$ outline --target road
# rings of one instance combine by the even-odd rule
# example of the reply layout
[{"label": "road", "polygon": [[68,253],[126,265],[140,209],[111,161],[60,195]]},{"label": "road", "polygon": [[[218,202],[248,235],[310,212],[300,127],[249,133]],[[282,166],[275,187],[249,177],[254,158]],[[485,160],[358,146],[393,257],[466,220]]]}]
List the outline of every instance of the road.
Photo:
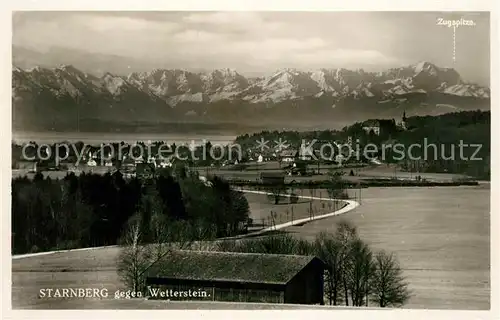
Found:
[{"label": "road", "polygon": [[[489,205],[490,195],[489,184],[482,184],[476,187],[390,188],[370,188],[362,190],[362,204],[342,217],[357,226],[360,236],[375,250],[386,250],[396,253],[413,294],[407,308],[428,309],[465,309],[482,310],[490,308],[490,209]],[[70,300],[38,299],[39,288],[85,287],[106,288],[111,292],[124,289],[116,272],[115,263],[120,248],[108,247],[89,250],[75,250],[22,258],[14,257],[12,261],[12,304],[14,308],[99,308],[112,309],[119,308],[142,309],[171,308],[210,309],[210,305],[198,303],[172,303],[138,300],[88,300],[74,299]],[[312,239],[321,231],[333,231],[339,218],[335,215],[326,219],[310,222],[303,225],[287,226],[285,230],[302,238]],[[213,304],[213,309],[224,308],[225,304]],[[239,309],[242,305],[234,304],[227,308]],[[247,305],[251,308],[268,308],[259,306]]]},{"label": "road", "polygon": [[[35,308],[48,309],[87,308],[94,309],[107,308],[111,309],[134,306],[138,308],[152,309],[160,307],[171,307],[175,308],[178,304],[173,305],[155,301],[133,300],[97,299],[40,298],[40,289],[51,288],[87,288],[106,289],[110,293],[125,289],[122,285],[116,271],[116,262],[120,248],[116,246],[109,247],[87,248],[19,255],[12,257],[12,307],[23,309]],[[246,236],[261,234],[270,231],[278,230],[306,222],[324,219],[349,212],[359,205],[356,201],[346,200],[347,205],[336,211],[310,218],[300,219],[276,225]],[[331,199],[307,196],[298,196],[302,198],[331,201]],[[196,309],[203,307],[191,302],[185,306]],[[264,195],[268,193],[259,191],[243,190],[249,193]],[[222,304],[224,308],[232,304]],[[257,308],[269,308],[267,305]],[[231,307],[238,309],[237,304]]]}]

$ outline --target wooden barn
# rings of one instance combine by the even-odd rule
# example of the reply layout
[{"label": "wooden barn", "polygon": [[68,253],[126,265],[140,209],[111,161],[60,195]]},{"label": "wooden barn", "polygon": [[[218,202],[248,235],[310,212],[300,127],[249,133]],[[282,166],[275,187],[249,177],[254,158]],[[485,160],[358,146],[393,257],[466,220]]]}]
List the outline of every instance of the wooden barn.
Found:
[{"label": "wooden barn", "polygon": [[146,294],[155,290],[162,290],[185,291],[190,290],[207,292],[207,296],[201,299],[215,301],[255,302],[305,304],[323,304],[323,283],[324,263],[316,257],[310,256],[224,252],[177,250],[169,253],[150,267],[146,272],[146,285],[149,289]]}]

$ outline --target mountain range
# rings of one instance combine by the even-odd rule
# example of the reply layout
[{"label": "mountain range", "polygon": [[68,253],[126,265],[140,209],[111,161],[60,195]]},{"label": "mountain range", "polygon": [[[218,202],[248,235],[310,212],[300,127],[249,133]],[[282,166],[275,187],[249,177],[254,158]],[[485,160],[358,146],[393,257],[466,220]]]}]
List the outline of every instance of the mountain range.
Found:
[{"label": "mountain range", "polygon": [[429,62],[420,62],[412,65],[389,69],[381,72],[367,72],[363,70],[323,69],[312,71],[303,71],[295,69],[281,69],[265,77],[246,77],[232,69],[220,69],[207,72],[194,72],[176,69],[154,69],[148,72],[133,72],[125,76],[113,74],[108,72],[98,76],[84,72],[71,65],[64,65],[54,68],[37,67],[24,69],[14,66],[12,73],[13,128],[20,130],[75,130],[79,119],[94,119],[126,123],[141,122],[184,122],[260,124],[275,124],[328,123],[363,120],[369,118],[389,118],[400,117],[404,111],[408,115],[440,114],[454,111],[490,108],[490,89],[464,81],[456,70],[437,66]]}]

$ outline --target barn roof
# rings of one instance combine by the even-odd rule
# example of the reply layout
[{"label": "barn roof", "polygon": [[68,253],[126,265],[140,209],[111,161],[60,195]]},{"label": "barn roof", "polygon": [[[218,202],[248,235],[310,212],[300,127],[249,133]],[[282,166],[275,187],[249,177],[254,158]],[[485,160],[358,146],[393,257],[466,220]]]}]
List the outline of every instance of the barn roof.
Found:
[{"label": "barn roof", "polygon": [[203,251],[176,250],[169,253],[151,266],[147,272],[147,277],[218,281],[231,282],[263,283],[270,284],[285,284],[312,261],[319,258],[311,256],[268,254]]}]

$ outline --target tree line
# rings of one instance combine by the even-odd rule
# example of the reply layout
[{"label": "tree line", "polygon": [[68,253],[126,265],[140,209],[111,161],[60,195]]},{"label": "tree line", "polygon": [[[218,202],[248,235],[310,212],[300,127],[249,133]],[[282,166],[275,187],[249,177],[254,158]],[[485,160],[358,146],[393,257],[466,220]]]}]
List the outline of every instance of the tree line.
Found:
[{"label": "tree line", "polygon": [[[490,176],[491,112],[478,110],[449,113],[437,116],[418,116],[408,117],[406,124],[406,130],[396,125],[394,121],[384,120],[391,125],[381,125],[380,134],[363,130],[364,122],[358,122],[339,130],[291,131],[263,131],[258,133],[241,135],[236,138],[236,142],[243,146],[243,149],[254,147],[256,142],[262,138],[266,141],[277,141],[281,138],[294,148],[298,148],[303,140],[310,142],[316,140],[315,146],[319,147],[323,143],[328,143],[334,141],[345,143],[350,136],[354,144],[354,148],[358,147],[362,152],[367,144],[373,144],[377,146],[377,151],[369,157],[385,158],[383,162],[397,163],[405,170],[411,171],[466,174],[477,178],[488,179]],[[402,144],[408,152],[410,145],[418,145],[423,147],[412,149],[411,157],[406,152],[403,160],[399,159],[400,154],[385,146]],[[460,141],[469,145],[482,145],[476,154],[476,147],[464,147],[462,160],[460,156]],[[424,148],[424,138],[427,144],[435,144],[437,147],[435,152],[433,147]],[[368,162],[364,154],[359,154],[359,161]],[[420,158],[422,161],[407,161],[411,159]]]},{"label": "tree line", "polygon": [[71,172],[62,179],[52,179],[39,173],[32,179],[21,177],[12,179],[12,254],[63,249],[111,245],[117,244],[128,221],[141,218],[142,224],[143,242],[153,242],[159,227],[168,225],[185,230],[194,239],[203,239],[230,236],[244,232],[249,219],[249,208],[247,200],[242,193],[232,189],[228,182],[218,177],[213,177],[206,180],[200,179],[197,172],[191,172],[182,166],[171,169],[162,169],[149,178],[124,178],[120,171],[103,175],[83,173],[78,176]]}]

